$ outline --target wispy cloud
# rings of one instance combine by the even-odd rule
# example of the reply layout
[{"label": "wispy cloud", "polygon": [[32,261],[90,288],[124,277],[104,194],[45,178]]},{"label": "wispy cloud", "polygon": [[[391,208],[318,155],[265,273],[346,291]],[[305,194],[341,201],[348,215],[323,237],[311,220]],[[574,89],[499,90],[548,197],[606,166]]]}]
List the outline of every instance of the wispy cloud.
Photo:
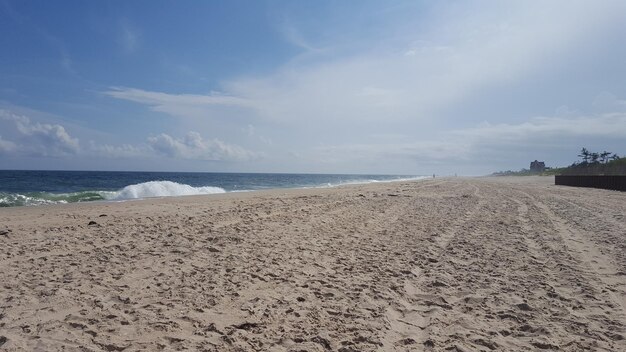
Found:
[{"label": "wispy cloud", "polygon": [[537,117],[519,124],[508,124],[504,123],[496,124],[485,123],[477,127],[453,132],[458,137],[470,138],[479,143],[522,143],[526,144],[531,140],[557,140],[569,137],[589,137],[615,139],[620,138],[626,139],[626,113],[609,113],[595,116],[574,117],[570,118],[556,117]]},{"label": "wispy cloud", "polygon": [[118,42],[121,47],[125,53],[129,54],[135,52],[138,48],[141,35],[139,30],[127,19],[123,19],[120,23],[118,33]]},{"label": "wispy cloud", "polygon": [[[604,145],[626,140],[626,113],[611,113],[567,118],[559,117],[539,117],[517,124],[494,124],[484,123],[475,127],[447,132],[431,138],[412,142],[396,143],[372,143],[331,145],[313,148],[303,157],[329,164],[341,165],[347,162],[373,164],[383,160],[388,163],[411,163],[425,167],[440,164],[456,165],[473,164],[482,172],[497,171],[493,169],[485,169],[485,165],[511,164],[524,165],[529,158],[545,156],[545,151],[558,149],[564,151],[573,152],[581,148],[580,141],[599,140],[603,141]],[[569,159],[570,163],[576,155],[571,154]]]},{"label": "wispy cloud", "polygon": [[116,98],[131,101],[149,106],[153,111],[162,112],[173,116],[185,118],[207,118],[215,115],[213,108],[218,107],[252,107],[253,103],[245,98],[232,96],[216,92],[212,92],[206,95],[192,94],[171,94],[160,92],[147,91],[140,89],[121,87],[111,87],[108,91],[102,92],[106,95]]},{"label": "wispy cloud", "polygon": [[305,39],[303,34],[299,31],[297,27],[293,25],[290,21],[284,18],[282,24],[278,28],[286,40],[293,45],[300,48],[305,50],[305,54],[309,54],[322,52],[324,50],[322,48],[314,47],[309,41]]},{"label": "wispy cloud", "polygon": [[[167,78],[158,89],[140,85],[144,71],[119,85],[103,89],[101,95],[142,105],[147,113],[138,113],[133,126],[144,132],[125,131],[115,137],[130,144],[88,143],[82,153],[114,158],[167,158],[204,161],[237,161],[246,168],[259,154],[250,149],[264,151],[262,168],[287,170],[292,167],[290,157],[310,166],[309,171],[316,171],[316,165],[334,165],[326,171],[353,171],[366,164],[369,171],[419,170],[420,165],[467,163],[488,170],[493,160],[523,161],[533,154],[547,154],[593,142],[608,143],[623,147],[626,106],[623,87],[619,85],[626,72],[621,65],[626,27],[626,1],[608,0],[598,2],[559,0],[551,1],[495,2],[474,1],[408,2],[393,5],[372,3],[336,12],[337,6],[314,13],[315,18],[303,17],[302,8],[294,5],[292,16],[280,17],[272,24],[284,41],[263,65],[263,72],[251,73],[255,65],[237,75],[235,64],[223,70],[206,70],[206,66],[225,61],[199,62],[194,55],[174,55],[164,49],[167,65],[178,69],[176,87],[193,77],[188,90],[178,90]],[[148,50],[150,27],[138,29],[130,20],[112,24],[120,49],[130,53],[142,47]],[[3,131],[0,149],[12,154],[28,144]],[[167,130],[154,130],[151,111],[169,115],[173,119],[157,119]],[[106,140],[102,137],[87,138],[63,122],[69,142],[78,134],[82,140]],[[121,107],[120,115],[129,116],[127,104],[111,104],[108,111]],[[225,46],[224,57],[236,56],[236,46]],[[19,137],[36,139],[32,135],[18,131]],[[182,56],[189,67],[177,62]],[[67,68],[71,69],[71,58],[67,55]],[[266,65],[279,62],[269,71]],[[288,5],[276,11],[290,11]],[[52,126],[46,133],[56,135]],[[142,44],[141,32],[147,34]],[[517,159],[510,158],[514,149]]]},{"label": "wispy cloud", "polygon": [[408,161],[414,162],[429,163],[440,161],[444,161],[449,163],[461,160],[468,160],[471,145],[466,141],[459,140],[452,143],[443,139],[441,140],[429,140],[406,143],[364,144],[349,144],[317,147],[312,149],[309,156],[314,155],[320,160],[326,163],[345,163],[348,159],[351,162],[361,162],[374,163],[381,160],[388,160],[393,159],[405,162]]},{"label": "wispy cloud", "polygon": [[419,119],[430,119],[442,109],[470,98],[478,91],[490,86],[507,84],[546,67],[558,64],[559,60],[572,60],[567,55],[602,29],[610,28],[610,24],[624,18],[618,14],[625,6],[613,2],[597,3],[579,2],[548,4],[541,2],[526,2],[488,8],[467,6],[462,9],[463,15],[450,11],[451,19],[425,32],[406,32],[389,44],[382,42],[373,42],[370,49],[357,54],[298,65],[290,65],[265,77],[235,79],[224,83],[226,93],[249,99],[262,117],[281,120],[295,119],[333,121],[367,121]]},{"label": "wispy cloud", "polygon": [[[154,110],[177,116],[214,116],[218,106],[235,106],[250,109],[249,115],[258,119],[280,121],[309,120],[327,121],[355,121],[428,120],[450,105],[469,99],[478,91],[484,88],[512,82],[542,68],[557,64],[584,42],[594,40],[594,35],[625,18],[619,14],[626,11],[626,4],[610,1],[600,3],[558,2],[540,2],[509,3],[505,6],[479,6],[474,5],[441,6],[440,17],[450,17],[427,30],[415,31],[410,26],[389,44],[384,38],[373,41],[368,49],[346,55],[325,55],[321,60],[310,60],[287,65],[266,76],[235,78],[222,82],[223,92],[200,95],[163,93],[130,88],[114,88],[104,93],[109,96],[132,101],[150,106]],[[296,26],[284,26],[286,39],[305,48],[314,48],[315,45],[302,40]],[[221,117],[228,117],[220,110]]]}]

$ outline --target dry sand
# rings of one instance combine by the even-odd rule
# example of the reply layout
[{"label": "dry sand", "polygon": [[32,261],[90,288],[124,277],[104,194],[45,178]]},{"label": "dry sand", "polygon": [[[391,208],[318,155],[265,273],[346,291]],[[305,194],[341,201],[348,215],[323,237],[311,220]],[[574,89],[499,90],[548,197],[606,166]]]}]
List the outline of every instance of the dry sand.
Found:
[{"label": "dry sand", "polygon": [[522,351],[545,350],[576,351],[626,351],[626,193],[554,186],[552,178],[500,178],[447,179],[344,187],[332,189],[279,191],[110,203],[0,209],[0,230],[11,229],[0,238],[0,350],[136,351],[181,350],[228,351]]}]

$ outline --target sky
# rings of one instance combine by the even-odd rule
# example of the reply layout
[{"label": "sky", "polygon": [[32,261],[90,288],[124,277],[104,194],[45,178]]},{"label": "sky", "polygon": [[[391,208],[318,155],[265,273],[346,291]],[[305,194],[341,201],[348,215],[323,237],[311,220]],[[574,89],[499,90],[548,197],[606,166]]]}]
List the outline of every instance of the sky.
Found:
[{"label": "sky", "polygon": [[0,0],[0,169],[328,173],[480,175],[496,171],[527,169],[531,160],[545,161],[547,166],[566,166],[576,161],[580,148],[626,154],[626,0],[576,1],[238,1],[53,1]]}]

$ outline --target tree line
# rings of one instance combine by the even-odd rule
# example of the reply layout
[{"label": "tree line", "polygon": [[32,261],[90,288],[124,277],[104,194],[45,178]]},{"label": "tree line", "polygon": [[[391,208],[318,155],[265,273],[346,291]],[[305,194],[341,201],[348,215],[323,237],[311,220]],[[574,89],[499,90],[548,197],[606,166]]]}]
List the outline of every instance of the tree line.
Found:
[{"label": "tree line", "polygon": [[[598,152],[591,152],[586,148],[582,148],[578,156],[582,160],[574,162],[571,166],[552,168],[546,167],[546,170],[540,173],[542,175],[626,175],[626,157],[621,157],[614,153],[608,151]],[[526,169],[522,169],[519,171],[501,171],[492,174],[498,176],[515,175],[520,176],[535,175],[539,173]]]},{"label": "tree line", "polygon": [[616,154],[608,151],[598,152],[591,152],[586,148],[582,148],[578,156],[581,160],[579,162],[575,162],[569,167],[554,170],[554,174],[571,175],[626,175],[626,158],[622,158]]},{"label": "tree line", "polygon": [[596,152],[590,152],[587,148],[583,147],[579,155],[578,156],[583,160],[579,163],[574,163],[574,165],[578,165],[583,164],[583,165],[590,164],[607,164],[609,161],[621,159],[618,155],[614,153],[606,151],[600,152],[602,153]]}]

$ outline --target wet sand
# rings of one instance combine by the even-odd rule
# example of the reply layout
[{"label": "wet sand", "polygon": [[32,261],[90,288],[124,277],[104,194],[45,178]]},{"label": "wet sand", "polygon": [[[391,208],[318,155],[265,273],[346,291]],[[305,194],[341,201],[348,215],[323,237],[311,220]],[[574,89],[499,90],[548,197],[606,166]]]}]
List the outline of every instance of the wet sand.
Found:
[{"label": "wet sand", "polygon": [[164,351],[181,350],[222,351],[584,351],[626,351],[626,192],[553,186],[553,178],[527,177],[495,178],[455,178],[341,187],[330,189],[274,191],[108,203],[93,203],[0,209],[0,271],[0,350],[15,351]]}]

